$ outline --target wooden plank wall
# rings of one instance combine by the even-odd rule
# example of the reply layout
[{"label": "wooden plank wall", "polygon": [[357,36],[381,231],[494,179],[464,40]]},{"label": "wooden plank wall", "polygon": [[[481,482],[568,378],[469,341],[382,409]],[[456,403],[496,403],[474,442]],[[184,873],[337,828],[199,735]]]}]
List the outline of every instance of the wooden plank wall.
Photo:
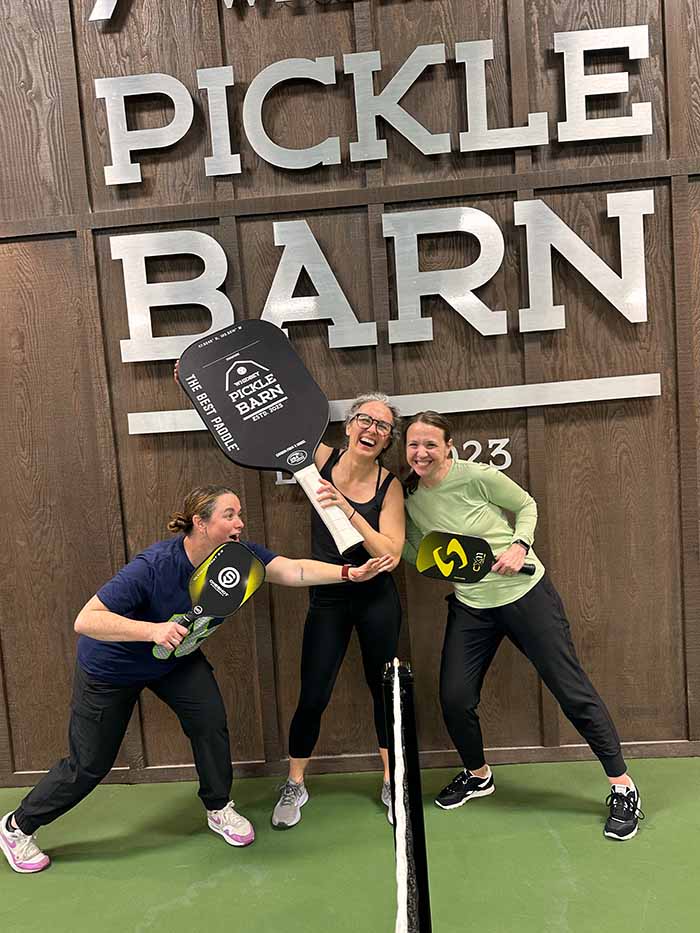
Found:
[{"label": "wooden plank wall", "polygon": [[[700,297],[692,276],[700,258],[700,0],[612,0],[582,5],[571,0],[368,0],[224,5],[215,0],[130,0],[107,25],[88,22],[94,0],[0,0],[0,296],[1,508],[10,547],[0,570],[0,785],[25,785],[63,753],[75,647],[72,620],[82,604],[125,560],[164,534],[168,515],[195,483],[226,481],[242,491],[250,537],[292,557],[308,554],[308,506],[297,487],[233,468],[204,433],[129,436],[126,413],[186,407],[168,361],[122,363],[119,342],[129,336],[122,265],[110,258],[110,235],[194,228],[218,239],[229,258],[226,292],[242,319],[260,316],[280,258],[271,227],[276,219],[306,219],[359,319],[378,324],[379,346],[329,351],[325,324],[291,326],[293,342],[330,398],[347,398],[370,388],[400,394],[660,371],[661,398],[454,416],[456,443],[506,437],[513,461],[508,474],[531,490],[540,504],[538,548],[567,604],[580,656],[609,705],[630,755],[696,755],[700,750],[700,598],[698,566],[697,374],[700,370]],[[381,49],[384,84],[417,45],[445,41],[449,63],[416,81],[403,103],[432,132],[466,129],[464,71],[454,61],[454,42],[492,38],[495,58],[486,71],[490,126],[523,125],[529,112],[549,112],[551,145],[527,150],[423,156],[387,124],[388,160],[353,165],[347,150],[356,132],[351,80],[341,74],[342,53]],[[506,237],[505,262],[478,295],[492,308],[508,308],[509,335],[484,339],[437,297],[423,300],[423,315],[433,317],[433,342],[389,346],[386,323],[397,314],[393,248],[381,233],[382,213],[459,205],[480,209],[496,220]],[[271,773],[283,770],[287,728],[296,703],[306,593],[266,587],[208,647],[228,707],[237,773]],[[632,326],[562,259],[555,260],[555,296],[567,307],[565,331],[521,335],[516,310],[528,304],[524,233],[513,225],[514,201],[540,197],[614,268],[620,263],[617,224],[606,219],[605,194],[644,187],[654,189],[655,213],[645,219],[649,321]],[[634,63],[615,51],[591,57],[591,71],[630,70],[630,99],[653,102],[654,135],[619,141],[559,144],[554,129],[564,115],[562,60],[553,51],[554,32],[648,23],[651,57]],[[111,161],[104,104],[93,95],[95,78],[162,71],[183,81],[195,100],[195,122],[185,141],[166,150],[139,153],[143,184],[106,187],[102,168]],[[590,755],[534,673],[511,646],[500,650],[483,694],[482,721],[492,761],[566,760]],[[285,57],[336,56],[337,87],[291,84],[273,94],[265,111],[268,130],[282,145],[303,146],[337,133],[341,140],[342,164],[294,173],[270,166],[256,155],[242,133],[241,107],[246,88],[260,69]],[[436,700],[445,588],[402,568],[397,574],[407,609],[401,643],[416,667],[420,738],[425,765],[456,763]],[[324,721],[315,767],[323,771],[377,767],[369,699],[354,642]],[[130,728],[112,779],[138,781],[192,778],[191,752],[172,715],[146,692]],[[236,74],[229,105],[234,151],[241,151],[244,173],[214,180],[203,172],[209,149],[205,96],[197,88],[195,69],[231,64]],[[422,238],[421,269],[459,268],[477,258],[474,240],[455,234]],[[204,308],[180,307],[154,312],[154,334],[194,334],[210,326]],[[171,116],[158,100],[129,104],[132,126],[158,126]],[[196,275],[192,258],[175,257],[148,266],[153,281]],[[592,100],[589,116],[620,115],[620,100]],[[342,429],[332,424],[327,440],[340,441]]]}]

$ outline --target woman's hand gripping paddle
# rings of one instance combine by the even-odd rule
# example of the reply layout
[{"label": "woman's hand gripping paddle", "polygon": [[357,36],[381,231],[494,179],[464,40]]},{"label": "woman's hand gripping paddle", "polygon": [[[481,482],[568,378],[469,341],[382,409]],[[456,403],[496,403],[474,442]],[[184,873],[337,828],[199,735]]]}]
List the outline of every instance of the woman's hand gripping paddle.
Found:
[{"label": "woman's hand gripping paddle", "polygon": [[[176,621],[190,630],[174,651],[176,657],[187,655],[194,651],[204,639],[212,635],[224,618],[234,613],[259,589],[265,578],[265,568],[261,561],[245,546],[236,542],[227,542],[216,549],[194,571],[189,582],[189,593],[193,608]],[[173,654],[173,649],[160,645],[154,645],[152,652],[157,659],[166,660]]]}]

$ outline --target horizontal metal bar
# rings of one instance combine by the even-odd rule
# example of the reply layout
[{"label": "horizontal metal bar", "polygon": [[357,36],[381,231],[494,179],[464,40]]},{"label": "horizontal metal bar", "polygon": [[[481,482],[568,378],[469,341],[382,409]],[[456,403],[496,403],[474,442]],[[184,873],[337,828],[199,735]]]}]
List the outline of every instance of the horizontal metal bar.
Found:
[{"label": "horizontal metal bar", "polygon": [[[392,401],[403,415],[408,416],[427,409],[445,413],[456,413],[510,409],[661,396],[661,378],[659,373],[643,374],[485,388],[392,396]],[[195,409],[128,413],[128,428],[131,435],[201,431],[207,429]],[[332,421],[343,421],[352,399],[330,400],[330,416]]]}]

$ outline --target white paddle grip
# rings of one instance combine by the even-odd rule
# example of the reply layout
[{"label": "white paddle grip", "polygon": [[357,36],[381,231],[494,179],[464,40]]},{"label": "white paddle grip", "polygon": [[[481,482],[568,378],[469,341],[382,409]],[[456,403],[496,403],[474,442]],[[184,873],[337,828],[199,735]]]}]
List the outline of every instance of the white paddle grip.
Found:
[{"label": "white paddle grip", "polygon": [[321,477],[316,467],[313,463],[294,474],[297,481],[304,491],[331,534],[340,553],[344,554],[353,547],[363,542],[363,536],[356,531],[342,510],[337,506],[322,508],[317,499],[317,491],[320,485]]}]

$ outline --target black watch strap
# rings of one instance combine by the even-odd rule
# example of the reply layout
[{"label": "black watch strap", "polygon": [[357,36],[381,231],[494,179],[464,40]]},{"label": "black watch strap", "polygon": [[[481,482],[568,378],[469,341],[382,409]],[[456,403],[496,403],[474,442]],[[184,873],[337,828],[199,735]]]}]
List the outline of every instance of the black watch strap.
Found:
[{"label": "black watch strap", "polygon": [[527,555],[528,552],[529,554],[530,549],[530,545],[529,545],[524,541],[520,539],[516,539],[511,543],[521,545],[525,550]]}]

